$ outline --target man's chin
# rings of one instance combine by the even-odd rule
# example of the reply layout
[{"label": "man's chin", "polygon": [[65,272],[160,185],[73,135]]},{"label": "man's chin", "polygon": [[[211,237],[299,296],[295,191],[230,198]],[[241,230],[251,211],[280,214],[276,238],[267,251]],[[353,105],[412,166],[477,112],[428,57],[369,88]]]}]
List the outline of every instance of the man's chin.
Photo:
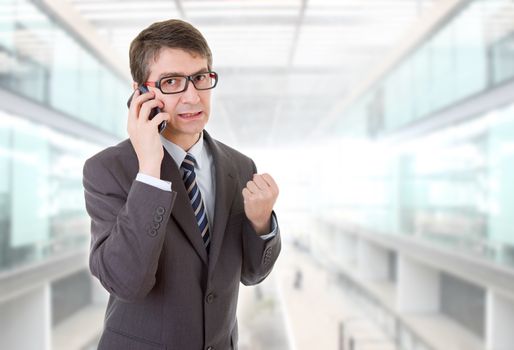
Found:
[{"label": "man's chin", "polygon": [[192,136],[196,136],[204,130],[206,123],[202,121],[198,121],[197,123],[188,123],[188,125],[169,123],[167,127],[163,133],[164,136],[169,135],[180,135],[184,136],[188,135]]}]

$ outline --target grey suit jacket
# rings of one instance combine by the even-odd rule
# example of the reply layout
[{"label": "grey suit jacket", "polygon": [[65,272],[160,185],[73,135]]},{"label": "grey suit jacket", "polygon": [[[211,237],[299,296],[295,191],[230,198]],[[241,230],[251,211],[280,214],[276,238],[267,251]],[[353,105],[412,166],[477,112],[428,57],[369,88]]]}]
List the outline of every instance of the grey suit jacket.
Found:
[{"label": "grey suit jacket", "polygon": [[83,181],[87,211],[91,218],[91,234],[90,269],[110,294],[106,312],[104,329],[98,350],[198,350],[203,349],[216,350],[237,349],[237,332],[236,309],[240,281],[247,286],[257,284],[269,274],[280,252],[280,233],[265,242],[254,231],[245,215],[241,192],[256,171],[253,161],[244,155],[213,139],[204,131],[204,136],[213,155],[216,174],[216,191],[214,221],[211,225],[211,253],[207,255],[178,167],[169,154],[165,151],[161,169],[161,178],[172,182],[172,192],[165,191],[135,180],[138,170],[138,160],[130,140],[126,140],[97,154],[86,161],[83,170]]}]

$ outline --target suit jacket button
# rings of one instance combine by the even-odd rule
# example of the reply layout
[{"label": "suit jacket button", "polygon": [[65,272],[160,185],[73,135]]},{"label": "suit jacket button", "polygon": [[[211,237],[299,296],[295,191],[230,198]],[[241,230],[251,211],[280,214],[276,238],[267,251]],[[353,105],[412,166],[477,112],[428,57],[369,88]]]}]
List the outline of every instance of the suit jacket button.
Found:
[{"label": "suit jacket button", "polygon": [[209,293],[206,298],[206,302],[209,304],[211,304],[214,300],[214,295],[211,293]]},{"label": "suit jacket button", "polygon": [[151,229],[148,233],[149,235],[153,237],[157,235],[157,231],[155,229]]},{"label": "suit jacket button", "polygon": [[214,347],[210,346],[205,349],[207,350],[215,350]]},{"label": "suit jacket button", "polygon": [[161,215],[155,215],[154,218],[154,222],[158,222],[158,223],[162,222],[163,218],[163,216]]},{"label": "suit jacket button", "polygon": [[160,206],[158,208],[157,206],[156,212],[158,215],[162,215],[166,212],[165,211],[164,207]]},{"label": "suit jacket button", "polygon": [[160,228],[160,223],[156,222],[155,221],[152,225],[152,228],[156,230]]}]

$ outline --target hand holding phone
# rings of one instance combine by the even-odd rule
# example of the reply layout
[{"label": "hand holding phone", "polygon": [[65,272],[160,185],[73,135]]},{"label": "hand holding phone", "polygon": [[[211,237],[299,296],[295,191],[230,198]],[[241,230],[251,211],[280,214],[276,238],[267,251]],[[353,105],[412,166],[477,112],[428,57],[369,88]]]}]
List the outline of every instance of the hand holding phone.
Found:
[{"label": "hand holding phone", "polygon": [[128,114],[127,129],[131,143],[137,156],[139,167],[139,172],[156,178],[160,178],[160,173],[164,152],[161,137],[155,130],[156,126],[160,132],[165,129],[166,122],[169,118],[169,114],[160,111],[158,107],[163,107],[163,102],[155,99],[155,93],[146,91],[143,95],[141,88],[137,88],[132,95],[128,102],[129,110]]},{"label": "hand holding phone", "polygon": [[[151,120],[159,113],[161,113],[161,112],[160,108],[156,107],[151,110],[151,111],[148,118]],[[137,87],[141,94],[143,94],[149,92],[149,90],[145,85],[141,85]],[[158,129],[159,133],[163,133],[162,132],[166,127],[168,122],[164,121],[159,124]],[[129,98],[127,102],[127,105],[129,108],[133,97],[133,93]]]}]

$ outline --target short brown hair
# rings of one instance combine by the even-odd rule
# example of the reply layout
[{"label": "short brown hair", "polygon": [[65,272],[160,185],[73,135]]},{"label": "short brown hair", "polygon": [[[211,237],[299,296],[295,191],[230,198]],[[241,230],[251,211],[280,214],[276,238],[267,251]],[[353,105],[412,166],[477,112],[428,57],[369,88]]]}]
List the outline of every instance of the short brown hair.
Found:
[{"label": "short brown hair", "polygon": [[144,83],[147,79],[149,74],[148,70],[150,59],[156,59],[161,49],[165,47],[181,49],[191,54],[196,54],[207,59],[208,63],[208,69],[212,68],[212,53],[203,35],[192,25],[184,21],[176,19],[169,20],[158,22],[152,24],[137,35],[130,45],[129,54],[131,75],[134,81],[139,84]]}]

